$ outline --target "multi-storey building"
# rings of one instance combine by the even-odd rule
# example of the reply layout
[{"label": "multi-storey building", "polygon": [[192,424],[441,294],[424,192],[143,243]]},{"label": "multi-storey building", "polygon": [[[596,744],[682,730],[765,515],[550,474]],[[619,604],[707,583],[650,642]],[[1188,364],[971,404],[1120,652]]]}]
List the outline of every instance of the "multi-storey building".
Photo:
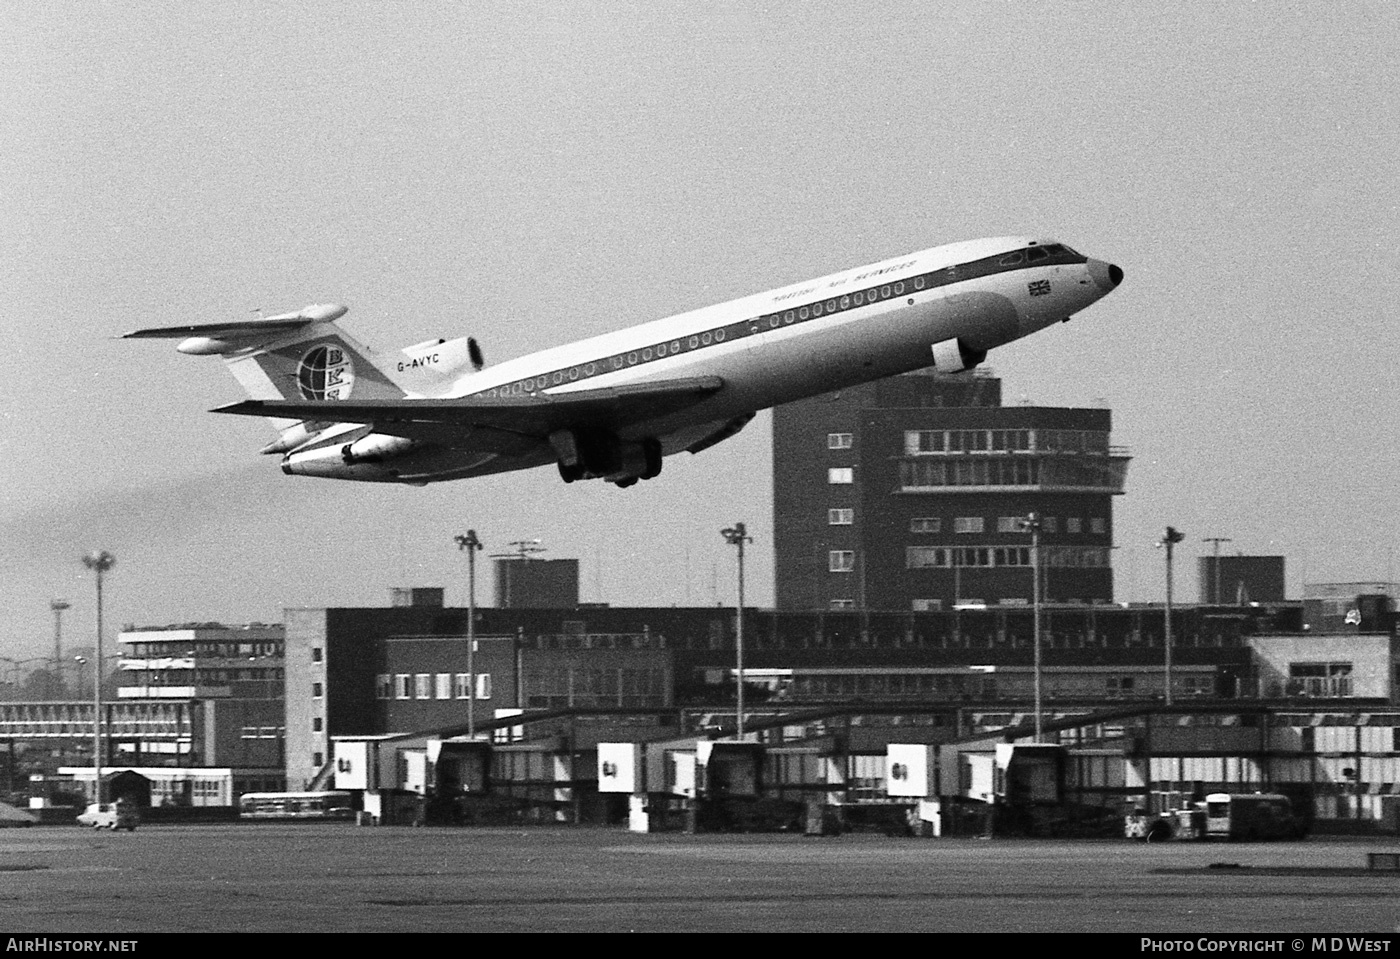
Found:
[{"label": "multi-storey building", "polygon": [[[281,788],[284,780],[283,626],[258,624],[236,627],[207,623],[127,629],[119,635],[115,700],[103,704],[103,778],[130,770],[149,784],[149,796],[134,797],[155,805],[228,806],[241,792]],[[29,732],[35,739],[70,739],[77,746],[91,746],[92,704],[51,704]],[[60,767],[59,771],[91,790],[93,767],[89,766]]]},{"label": "multi-storey building", "polygon": [[841,609],[926,610],[959,606],[1028,605],[1033,596],[1032,538],[1022,521],[1033,512],[1040,518],[1042,599],[1055,603],[1106,603],[1112,601],[1112,497],[1123,492],[1128,455],[1110,444],[1110,410],[1001,406],[1001,381],[985,372],[952,376],[923,372],[883,380],[777,408],[774,412],[774,484],[776,604],[779,610]]}]

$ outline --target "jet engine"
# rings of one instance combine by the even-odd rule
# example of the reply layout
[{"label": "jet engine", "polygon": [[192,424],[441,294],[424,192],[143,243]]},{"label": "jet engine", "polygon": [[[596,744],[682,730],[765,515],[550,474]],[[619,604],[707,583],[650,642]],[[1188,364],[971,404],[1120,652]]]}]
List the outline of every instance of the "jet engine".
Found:
[{"label": "jet engine", "polygon": [[341,457],[346,465],[353,465],[359,463],[379,463],[408,453],[418,445],[416,441],[402,437],[382,434],[371,434],[359,440],[345,445],[341,449]]}]

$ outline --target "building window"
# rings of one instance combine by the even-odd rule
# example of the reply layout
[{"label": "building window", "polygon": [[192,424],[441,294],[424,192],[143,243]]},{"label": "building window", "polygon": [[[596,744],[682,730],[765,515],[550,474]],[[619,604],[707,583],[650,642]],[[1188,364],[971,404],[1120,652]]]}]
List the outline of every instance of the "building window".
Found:
[{"label": "building window", "polygon": [[853,434],[849,433],[828,433],[828,449],[836,450],[851,449],[853,445]]},{"label": "building window", "polygon": [[392,698],[392,692],[393,684],[391,674],[378,674],[376,677],[376,698],[383,700]]},{"label": "building window", "polygon": [[831,599],[829,602],[829,608],[833,610],[846,610],[855,608],[855,601],[852,599]]},{"label": "building window", "polygon": [[946,568],[951,566],[951,549],[939,547],[930,547],[912,546],[906,548],[906,568],[912,569],[927,568]]},{"label": "building window", "polygon": [[323,719],[320,717],[314,717],[312,720],[312,728],[313,732],[321,732],[323,728]]},{"label": "building window", "polygon": [[492,689],[491,674],[487,673],[481,673],[476,676],[476,699],[483,700],[489,700],[492,696]]},{"label": "building window", "polygon": [[312,661],[318,663],[323,661],[323,650],[319,647],[313,647],[311,651],[312,657],[311,655]]},{"label": "building window", "polygon": [[854,510],[849,508],[841,509],[828,509],[828,521],[829,525],[853,525]]},{"label": "building window", "polygon": [[312,687],[312,694],[313,698],[321,698],[323,695],[323,685],[319,682],[313,682]]},{"label": "building window", "polygon": [[984,517],[955,517],[954,532],[958,534],[976,534],[984,532]]},{"label": "building window", "polygon": [[1295,696],[1334,698],[1353,696],[1352,663],[1295,663],[1289,665],[1288,695]]},{"label": "building window", "polygon": [[428,673],[414,674],[414,698],[419,699],[427,699],[431,698],[431,685],[432,675]]},{"label": "building window", "polygon": [[1082,520],[1077,517],[1071,517],[1066,519],[1066,533],[1075,534],[1081,533],[1082,529]]},{"label": "building window", "polygon": [[411,674],[396,674],[396,698],[402,700],[410,699],[412,691],[412,678]]},{"label": "building window", "polygon": [[448,673],[438,673],[436,676],[436,698],[440,700],[452,699],[452,674]]},{"label": "building window", "polygon": [[849,467],[841,467],[828,469],[828,482],[832,485],[843,485],[854,483],[853,472],[853,468]]},{"label": "building window", "polygon": [[942,609],[943,604],[941,599],[912,599],[912,610],[918,612],[934,611]]},{"label": "building window", "polygon": [[1049,533],[1054,533],[1058,532],[1058,521],[1056,517],[1050,516],[1041,517],[1042,532]]},{"label": "building window", "polygon": [[855,551],[831,550],[829,554],[829,572],[835,572],[846,573],[853,572],[855,567]]},{"label": "building window", "polygon": [[998,518],[997,523],[997,532],[1001,533],[1016,532],[1023,532],[1023,525],[1024,517],[1018,516],[1003,516]]},{"label": "building window", "polygon": [[913,517],[910,522],[910,533],[939,533],[941,530],[941,518],[937,517]]},{"label": "building window", "polygon": [[1093,518],[1089,521],[1092,534],[1098,534],[1103,535],[1106,531],[1106,520],[1103,518]]},{"label": "building window", "polygon": [[313,752],[313,761],[312,765],[318,769],[324,765],[324,754],[320,752]]},{"label": "building window", "polygon": [[470,698],[470,674],[466,673],[456,673],[454,679],[454,698],[459,699],[466,699]]}]

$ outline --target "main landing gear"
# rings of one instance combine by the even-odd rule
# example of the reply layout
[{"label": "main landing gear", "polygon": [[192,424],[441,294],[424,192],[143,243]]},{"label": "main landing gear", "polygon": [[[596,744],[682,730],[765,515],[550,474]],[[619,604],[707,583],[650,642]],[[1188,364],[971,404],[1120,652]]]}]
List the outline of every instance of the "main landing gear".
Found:
[{"label": "main landing gear", "polygon": [[550,442],[558,457],[558,467],[561,478],[567,483],[590,478],[603,478],[622,488],[630,487],[640,480],[655,478],[661,472],[663,461],[661,443],[651,436],[639,442],[624,442],[610,432],[589,430],[562,430],[550,435]]}]

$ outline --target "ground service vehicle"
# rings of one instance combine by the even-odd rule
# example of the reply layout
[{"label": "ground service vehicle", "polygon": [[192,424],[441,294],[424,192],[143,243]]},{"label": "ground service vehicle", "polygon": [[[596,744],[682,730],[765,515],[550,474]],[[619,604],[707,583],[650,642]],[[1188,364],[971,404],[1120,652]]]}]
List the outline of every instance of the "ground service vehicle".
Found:
[{"label": "ground service vehicle", "polygon": [[1306,826],[1302,819],[1295,815],[1288,797],[1278,794],[1265,793],[1239,794],[1216,793],[1206,796],[1206,838],[1234,840],[1295,839],[1306,835]]},{"label": "ground service vehicle", "polygon": [[85,811],[76,818],[78,822],[96,829],[107,828],[113,830],[124,829],[128,831],[134,831],[139,822],[139,817],[134,807],[127,803],[119,801],[111,803],[91,804],[87,806]]},{"label": "ground service vehicle", "polygon": [[245,819],[350,819],[354,816],[350,793],[339,791],[247,793],[239,798],[239,816]]}]

